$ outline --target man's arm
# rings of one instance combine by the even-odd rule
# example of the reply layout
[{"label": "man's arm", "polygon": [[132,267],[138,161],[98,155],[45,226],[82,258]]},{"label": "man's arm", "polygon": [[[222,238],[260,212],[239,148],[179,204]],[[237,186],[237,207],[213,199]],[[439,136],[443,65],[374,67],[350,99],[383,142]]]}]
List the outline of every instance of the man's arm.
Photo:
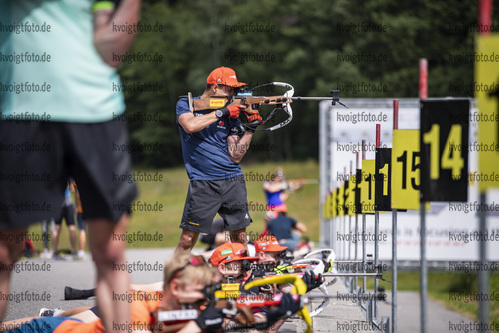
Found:
[{"label": "man's arm", "polygon": [[192,112],[188,112],[181,114],[178,118],[178,122],[186,133],[192,133],[200,131],[214,122],[218,121],[218,117],[216,115],[214,111],[207,114],[198,116],[196,117]]},{"label": "man's arm", "polygon": [[[181,113],[178,117],[178,122],[187,133],[192,133],[200,131],[211,124],[221,119],[216,115],[216,111],[211,112],[207,114],[195,116],[192,112],[185,107],[181,105],[177,104],[177,114]],[[240,110],[244,109],[246,107],[243,105],[230,105],[219,110],[222,114],[222,118],[238,118]]]},{"label": "man's arm", "polygon": [[250,131],[246,131],[242,137],[240,137],[237,135],[231,135],[227,137],[228,152],[231,160],[235,163],[239,164],[243,157],[247,151],[251,142],[252,137],[254,133]]},{"label": "man's arm", "polygon": [[298,221],[294,227],[294,229],[295,229],[303,233],[306,233],[307,232],[307,228],[306,227],[303,223],[299,222]]},{"label": "man's arm", "polygon": [[[101,58],[111,67],[119,67],[121,57],[113,57],[113,55],[125,55],[133,42],[135,33],[128,33],[128,29],[131,29],[139,20],[141,0],[121,0],[119,8],[112,8],[112,1],[98,1],[94,6],[94,45]],[[126,28],[123,30],[112,29],[116,26]]]},{"label": "man's arm", "polygon": [[267,191],[267,192],[271,192],[271,193],[280,191],[284,189],[285,187],[285,183],[281,182],[272,182],[268,181],[263,183],[263,189]]}]

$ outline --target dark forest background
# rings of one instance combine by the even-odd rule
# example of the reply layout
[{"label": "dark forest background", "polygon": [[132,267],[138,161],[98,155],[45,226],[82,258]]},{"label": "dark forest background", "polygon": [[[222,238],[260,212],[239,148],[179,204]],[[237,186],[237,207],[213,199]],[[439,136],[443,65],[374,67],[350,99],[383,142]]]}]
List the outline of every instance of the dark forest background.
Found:
[{"label": "dark forest background", "polygon": [[[130,85],[136,83],[156,84],[160,91],[142,92],[133,89],[125,94],[131,143],[152,145],[160,143],[164,148],[145,151],[134,149],[133,156],[135,166],[151,168],[173,167],[182,164],[180,139],[175,120],[175,106],[179,96],[191,91],[195,95],[201,94],[205,86],[207,76],[215,67],[226,66],[235,69],[240,81],[254,85],[275,81],[290,83],[295,87],[295,96],[328,96],[331,89],[343,88],[340,97],[418,97],[418,58],[428,58],[428,95],[432,97],[453,96],[473,96],[468,86],[473,83],[473,57],[477,17],[477,1],[393,0],[306,0],[294,1],[272,0],[235,1],[221,0],[186,0],[182,1],[144,1],[141,23],[150,26],[162,25],[163,32],[140,32],[129,55],[145,53],[162,57],[160,61],[127,61],[119,69],[123,83]],[[295,117],[291,124],[275,132],[261,132],[254,135],[253,144],[257,147],[245,158],[246,162],[268,160],[276,161],[318,158],[318,102],[295,102],[293,106]],[[379,91],[360,91],[353,88],[362,82],[384,87]],[[161,120],[153,121],[132,117],[139,114]],[[499,24],[499,6],[494,7],[495,24]],[[359,54],[364,59],[353,59]],[[273,149],[258,149],[269,146]]]}]

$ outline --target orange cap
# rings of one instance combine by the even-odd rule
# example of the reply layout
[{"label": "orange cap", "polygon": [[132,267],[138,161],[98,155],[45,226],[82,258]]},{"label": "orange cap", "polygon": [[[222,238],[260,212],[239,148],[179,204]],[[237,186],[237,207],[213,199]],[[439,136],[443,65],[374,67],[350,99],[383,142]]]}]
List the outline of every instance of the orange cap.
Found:
[{"label": "orange cap", "polygon": [[230,68],[224,66],[217,68],[211,72],[207,79],[207,84],[215,84],[226,85],[232,87],[240,87],[248,84],[239,82],[238,83],[236,74],[234,70]]},{"label": "orange cap", "polygon": [[244,246],[240,243],[225,243],[215,249],[212,254],[210,260],[212,267],[218,266],[221,262],[225,261],[227,263],[238,260],[244,260],[246,259],[252,261],[256,261],[260,259],[257,257],[251,257],[247,256],[246,250]]},{"label": "orange cap", "polygon": [[288,249],[288,247],[284,247],[279,245],[279,243],[275,237],[271,235],[266,235],[264,236],[260,236],[258,240],[254,242],[255,251],[256,253],[263,252],[279,252]]}]

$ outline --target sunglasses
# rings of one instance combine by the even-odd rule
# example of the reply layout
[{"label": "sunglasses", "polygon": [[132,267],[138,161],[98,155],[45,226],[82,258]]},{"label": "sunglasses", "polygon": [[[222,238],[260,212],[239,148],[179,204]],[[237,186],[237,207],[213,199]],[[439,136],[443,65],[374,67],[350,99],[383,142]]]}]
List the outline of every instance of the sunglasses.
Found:
[{"label": "sunglasses", "polygon": [[180,271],[184,269],[190,265],[195,266],[207,265],[207,263],[202,255],[195,255],[197,256],[192,256],[186,264],[181,268],[178,270]]},{"label": "sunglasses", "polygon": [[185,265],[179,268],[171,275],[172,277],[170,281],[174,279],[178,274],[180,272],[186,268],[191,265],[197,267],[195,266],[199,266],[208,265],[203,256],[201,255],[195,255],[197,256],[192,256],[187,262]]}]

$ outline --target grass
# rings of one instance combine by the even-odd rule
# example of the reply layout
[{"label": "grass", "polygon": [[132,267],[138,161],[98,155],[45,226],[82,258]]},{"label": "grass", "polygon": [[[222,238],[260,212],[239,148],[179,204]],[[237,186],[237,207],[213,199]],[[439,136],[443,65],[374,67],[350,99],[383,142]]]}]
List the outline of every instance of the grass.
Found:
[{"label": "grass", "polygon": [[[158,234],[162,241],[133,241],[128,243],[128,248],[143,248],[176,247],[180,233],[179,224],[181,219],[189,182],[184,166],[170,169],[156,170],[139,170],[153,175],[157,172],[162,177],[160,182],[143,181],[137,183],[139,190],[139,195],[135,203],[145,203],[162,207],[156,211],[133,211],[128,231],[130,235],[138,233],[152,235]],[[242,170],[245,176],[251,215],[253,222],[248,229],[248,233],[260,233],[264,228],[264,219],[266,200],[262,188],[262,182],[257,179],[268,179],[277,167],[282,167],[288,179],[304,178],[309,179],[319,179],[318,163],[314,161],[305,162],[298,162],[251,164],[243,165]],[[302,190],[289,196],[287,202],[289,215],[306,224],[308,229],[307,235],[314,241],[319,240],[319,184],[310,184],[304,186]],[[69,249],[69,235],[64,223],[60,238],[60,249]],[[41,234],[41,224],[36,224],[28,231]],[[43,249],[42,241],[34,243],[36,249]]]},{"label": "grass", "polygon": [[[473,273],[438,271],[430,271],[428,274],[428,294],[430,298],[452,310],[456,311],[474,320],[479,320],[479,302],[474,300],[476,298],[473,293],[478,292],[478,277],[477,273]],[[409,271],[399,271],[398,276],[397,283],[399,291],[410,291],[419,292],[420,289],[419,272]],[[499,273],[495,272],[489,275],[489,291],[495,295],[494,300],[489,303],[490,309],[490,321],[499,322]],[[386,291],[391,291],[391,283],[379,280],[379,285],[384,286]],[[392,282],[392,273],[384,273],[383,278]],[[367,288],[374,289],[374,283],[372,279],[368,279]]]}]

